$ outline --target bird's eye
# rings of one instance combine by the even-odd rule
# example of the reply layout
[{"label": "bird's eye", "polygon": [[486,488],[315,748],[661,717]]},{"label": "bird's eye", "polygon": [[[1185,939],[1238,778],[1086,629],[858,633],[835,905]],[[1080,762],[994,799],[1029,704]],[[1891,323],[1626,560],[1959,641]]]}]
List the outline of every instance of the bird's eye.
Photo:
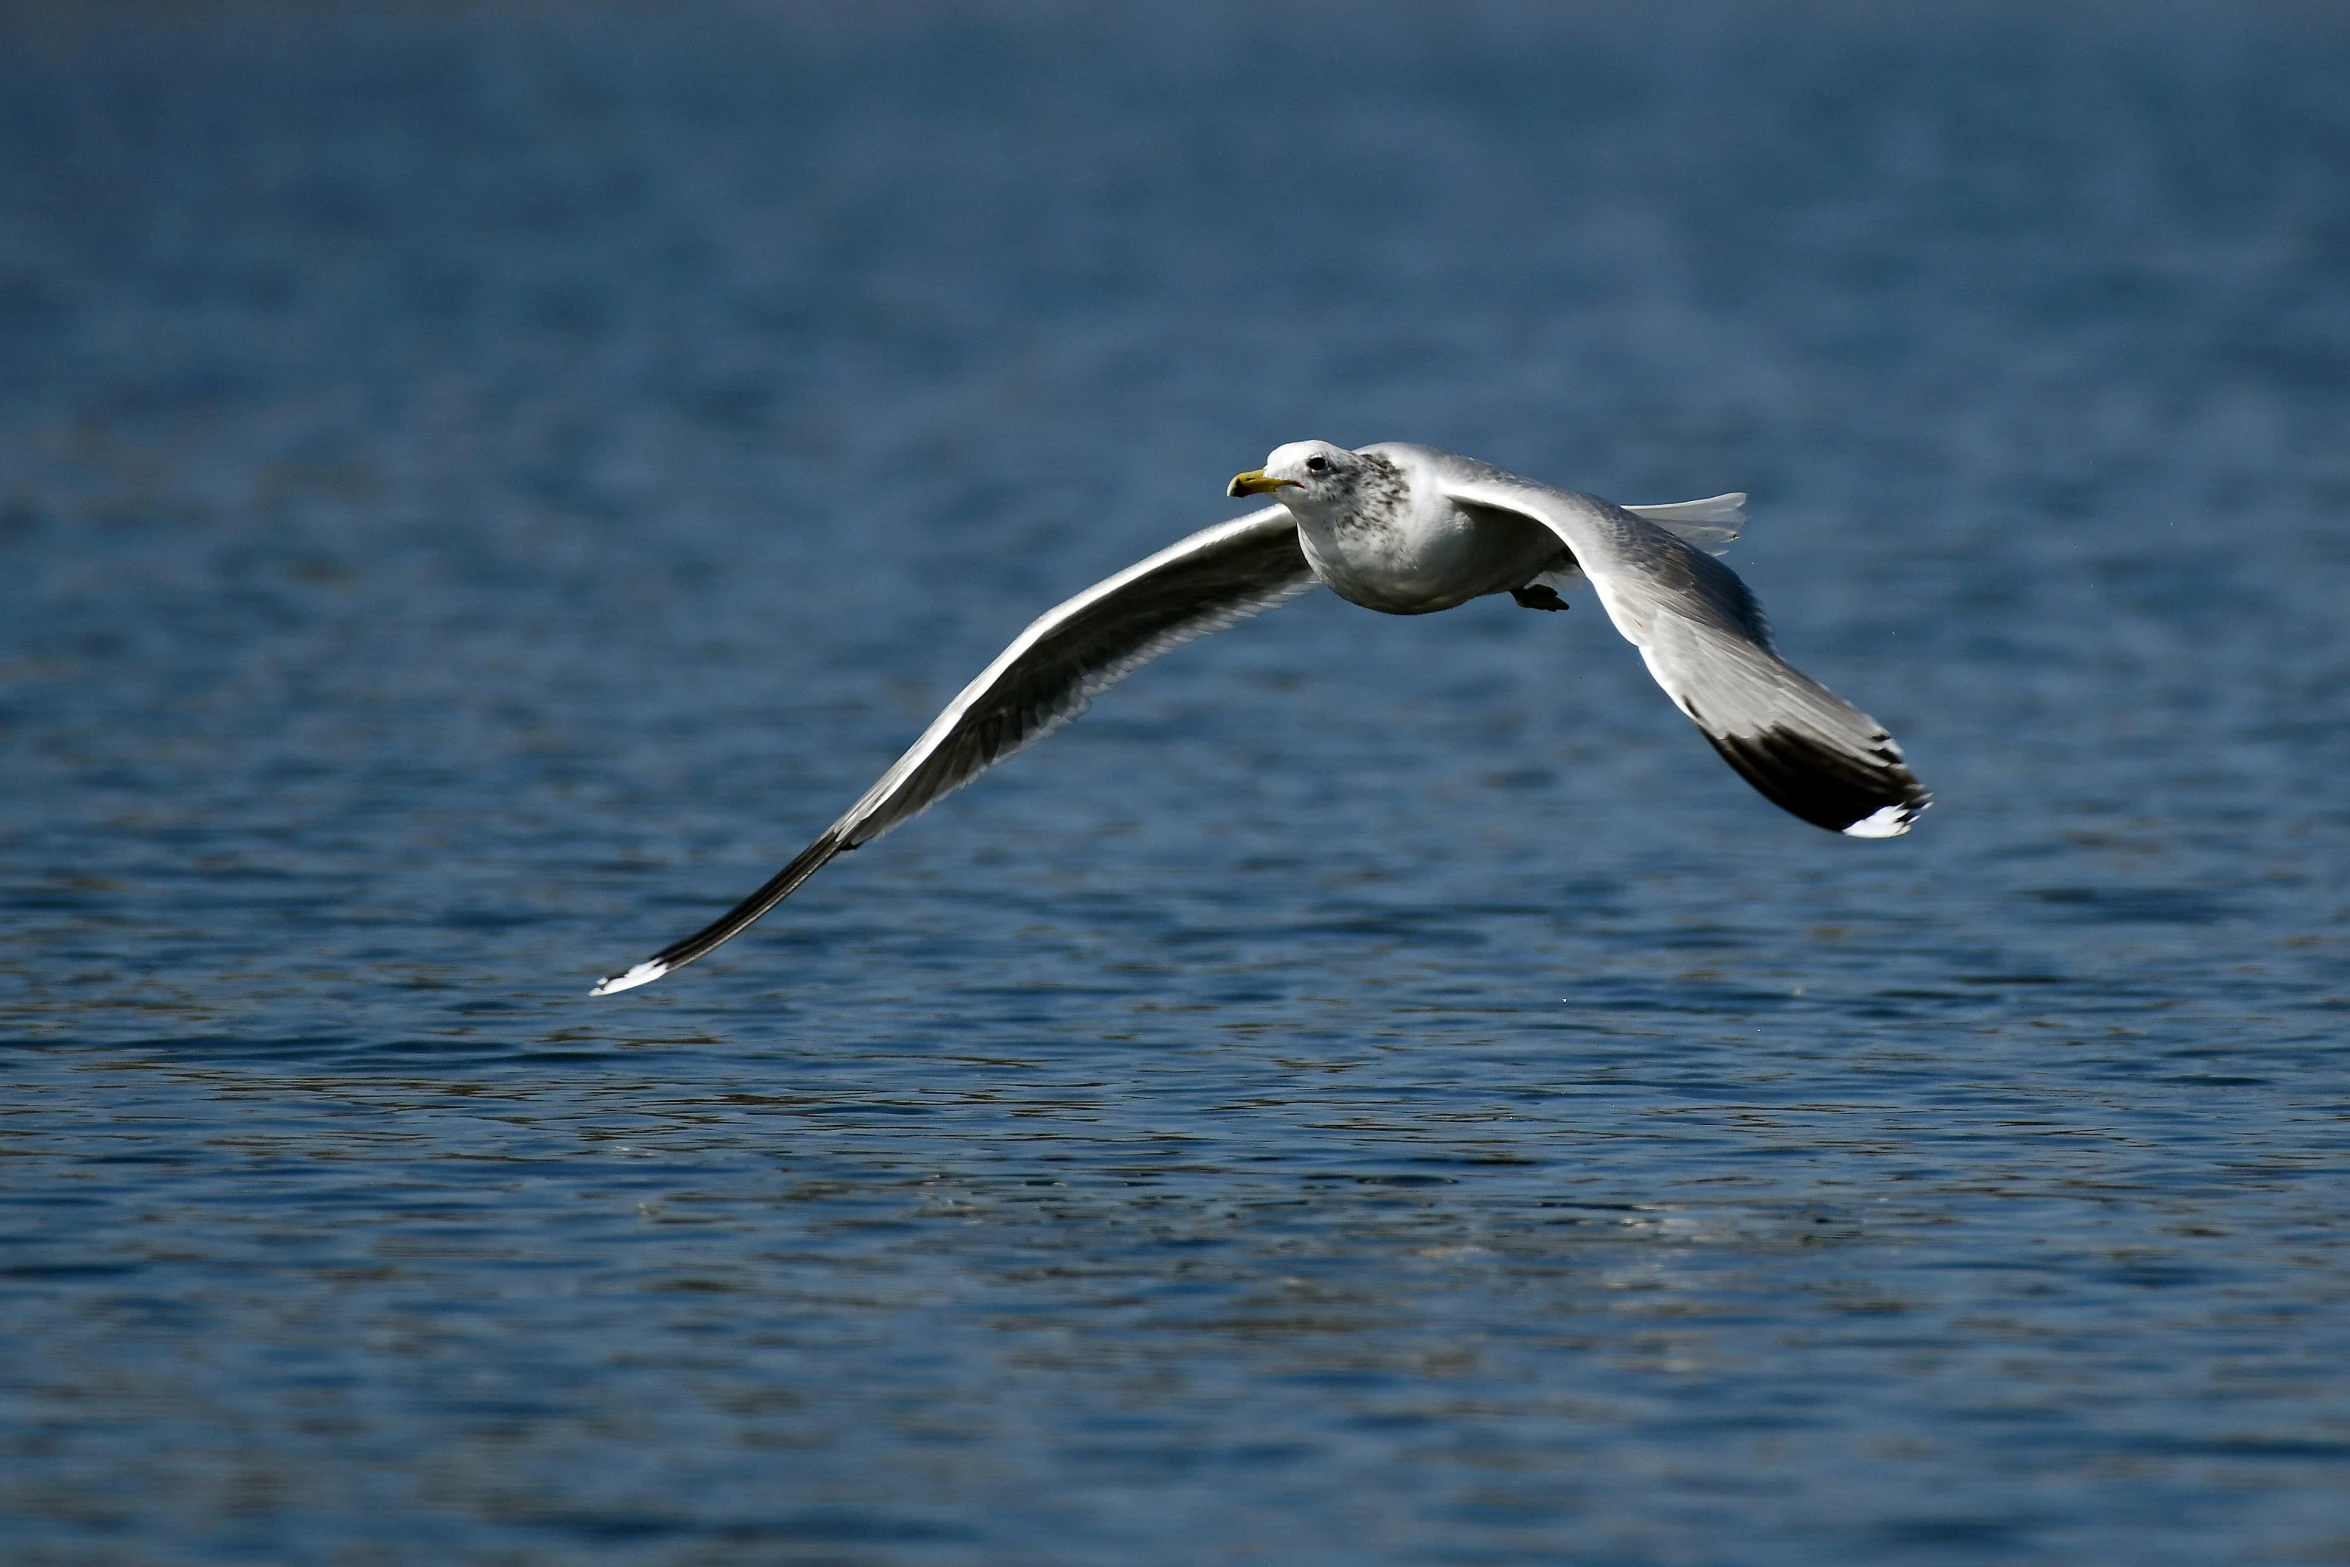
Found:
[{"label": "bird's eye", "polygon": [[1329,466],[1327,459],[1318,455],[1307,458],[1305,466],[1308,471],[1317,473],[1325,471]]}]

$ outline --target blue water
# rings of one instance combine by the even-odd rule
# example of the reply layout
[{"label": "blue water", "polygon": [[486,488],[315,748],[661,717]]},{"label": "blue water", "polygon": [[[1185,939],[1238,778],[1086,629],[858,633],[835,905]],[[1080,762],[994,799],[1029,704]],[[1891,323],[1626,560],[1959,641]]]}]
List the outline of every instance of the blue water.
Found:
[{"label": "blue water", "polygon": [[[2306,1563],[2350,1560],[2350,643],[2350,21],[2323,7],[787,6],[65,6],[0,12],[0,1521],[0,1556],[21,1564],[1443,1564]],[[1595,609],[1381,618],[1321,595],[1151,666],[1073,728],[819,878],[744,939],[656,987],[592,1003],[585,987],[731,904],[828,822],[1032,613],[1233,509],[1223,480],[1304,437],[1425,440],[1629,502],[1751,490],[1753,526],[1734,554],[1798,662],[1891,724],[1940,802],[1908,839],[1857,844],[1782,816],[1719,765]]]}]

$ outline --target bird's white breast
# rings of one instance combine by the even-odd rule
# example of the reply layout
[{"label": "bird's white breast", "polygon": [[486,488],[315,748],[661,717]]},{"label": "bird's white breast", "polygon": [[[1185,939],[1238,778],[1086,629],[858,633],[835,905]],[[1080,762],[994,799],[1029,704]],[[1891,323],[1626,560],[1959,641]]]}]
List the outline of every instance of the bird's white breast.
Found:
[{"label": "bird's white breast", "polygon": [[1556,540],[1534,523],[1461,508],[1432,483],[1411,482],[1396,504],[1338,517],[1298,516],[1301,542],[1316,575],[1343,598],[1367,608],[1395,614],[1421,614],[1452,608],[1470,599],[1522,583],[1560,550]]}]

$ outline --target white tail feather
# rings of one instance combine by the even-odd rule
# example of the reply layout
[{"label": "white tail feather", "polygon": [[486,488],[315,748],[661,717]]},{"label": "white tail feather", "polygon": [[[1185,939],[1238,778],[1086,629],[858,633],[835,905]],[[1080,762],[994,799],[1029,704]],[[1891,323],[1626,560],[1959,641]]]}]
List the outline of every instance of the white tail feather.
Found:
[{"label": "white tail feather", "polygon": [[1625,510],[1661,526],[1690,543],[1718,556],[1739,536],[1745,522],[1746,492],[1731,492],[1713,497],[1672,504],[1624,506]]}]

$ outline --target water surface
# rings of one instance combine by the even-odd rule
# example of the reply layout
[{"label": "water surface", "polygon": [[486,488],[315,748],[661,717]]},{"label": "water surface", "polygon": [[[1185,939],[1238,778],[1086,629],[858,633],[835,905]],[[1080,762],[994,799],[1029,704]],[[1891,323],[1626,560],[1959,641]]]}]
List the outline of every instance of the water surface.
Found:
[{"label": "water surface", "polygon": [[[0,1025],[10,1083],[0,1127],[0,1545],[22,1563],[1815,1563],[2340,1561],[2350,1554],[2350,1157],[2345,567],[2350,565],[2350,30],[2321,9],[1689,8],[757,8],[484,6],[0,12]],[[593,1004],[584,988],[731,903],[829,821],[1032,613],[1231,508],[1222,480],[1297,437],[1428,440],[1629,502],[1753,491],[1739,566],[1800,663],[1894,726],[1940,802],[1909,839],[1841,842],[1773,811],[1718,764],[1595,610],[1380,618],[1321,596],[1154,664],[1067,732],[817,880],[747,937],[668,982]]]}]

